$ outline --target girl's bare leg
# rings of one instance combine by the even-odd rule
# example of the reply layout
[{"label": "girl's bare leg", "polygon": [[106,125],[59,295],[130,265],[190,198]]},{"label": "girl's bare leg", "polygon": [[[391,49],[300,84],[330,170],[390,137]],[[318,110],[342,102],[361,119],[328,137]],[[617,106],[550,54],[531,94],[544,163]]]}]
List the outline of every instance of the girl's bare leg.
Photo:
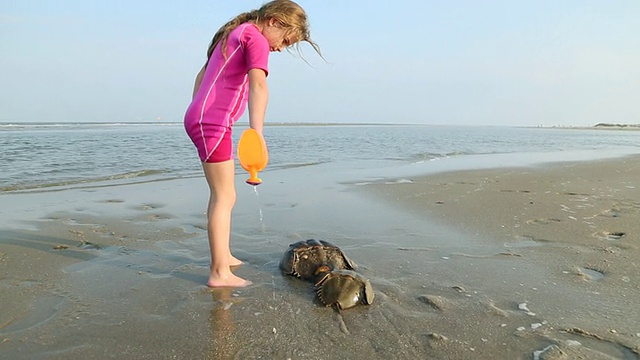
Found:
[{"label": "girl's bare leg", "polygon": [[[211,235],[211,214],[213,214],[212,206],[215,207],[215,204],[211,204],[218,198],[222,199],[229,195],[233,194],[233,197],[228,199],[231,200],[230,207],[232,211],[235,202],[234,172],[231,173],[232,177],[230,180],[231,190],[223,189],[224,187],[228,187],[227,180],[221,178],[228,174],[218,174],[212,175],[213,179],[210,180],[210,176],[207,173],[207,168],[210,164],[204,163],[203,165],[208,184],[209,184],[211,194],[207,211],[208,219],[208,231]],[[227,246],[229,258],[229,267],[236,267],[243,264],[243,262],[232,255],[230,250],[230,246]],[[216,191],[225,193],[218,195],[213,190],[213,186],[218,186],[222,189],[216,190]],[[230,238],[230,228],[227,233],[226,238]],[[234,167],[233,160],[230,160],[233,169]],[[223,165],[222,172],[227,171]],[[229,227],[230,223],[231,213],[229,213]],[[209,235],[210,245],[212,237]],[[221,179],[221,181],[216,181],[216,179]],[[208,170],[211,171],[219,171],[217,170]],[[213,255],[211,258],[213,263]],[[224,233],[222,233],[223,237]]]},{"label": "girl's bare leg", "polygon": [[240,287],[249,286],[251,282],[236,276],[232,273],[230,267],[242,264],[242,262],[231,255],[230,248],[231,215],[236,198],[234,181],[235,173],[235,167],[233,160],[216,163],[202,163],[206,179],[210,189],[210,196],[207,213],[208,219],[208,236],[211,254],[211,270],[207,285],[211,287]]}]

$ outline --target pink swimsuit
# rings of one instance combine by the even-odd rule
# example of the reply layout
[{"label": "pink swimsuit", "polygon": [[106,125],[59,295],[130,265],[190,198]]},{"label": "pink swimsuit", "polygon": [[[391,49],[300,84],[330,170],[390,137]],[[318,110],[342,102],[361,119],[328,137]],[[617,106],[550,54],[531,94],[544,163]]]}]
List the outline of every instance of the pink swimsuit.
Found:
[{"label": "pink swimsuit", "polygon": [[268,72],[268,59],[270,47],[268,41],[253,23],[243,23],[229,34],[226,45],[226,60],[222,54],[220,44],[216,46],[207,66],[200,86],[186,112],[184,120],[184,125],[187,133],[197,148],[201,161],[206,162],[220,162],[233,159],[233,149],[231,137],[232,126],[244,113],[248,100],[249,90],[248,71],[257,68]]}]

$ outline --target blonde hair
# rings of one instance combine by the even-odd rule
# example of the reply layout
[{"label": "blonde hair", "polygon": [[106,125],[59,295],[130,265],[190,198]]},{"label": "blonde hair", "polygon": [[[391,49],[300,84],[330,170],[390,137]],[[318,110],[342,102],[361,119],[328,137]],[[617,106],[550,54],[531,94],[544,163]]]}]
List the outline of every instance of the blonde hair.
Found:
[{"label": "blonde hair", "polygon": [[265,24],[272,19],[281,27],[285,30],[285,37],[290,37],[294,40],[292,46],[295,46],[300,54],[299,43],[303,41],[309,43],[318,54],[322,57],[319,47],[316,43],[311,40],[309,24],[306,13],[303,8],[293,1],[289,0],[274,0],[265,4],[258,9],[242,13],[229,21],[218,30],[214,36],[209,46],[207,53],[207,63],[210,58],[216,46],[220,44],[223,56],[226,58],[226,44],[229,33],[242,23],[251,22],[255,24]]}]

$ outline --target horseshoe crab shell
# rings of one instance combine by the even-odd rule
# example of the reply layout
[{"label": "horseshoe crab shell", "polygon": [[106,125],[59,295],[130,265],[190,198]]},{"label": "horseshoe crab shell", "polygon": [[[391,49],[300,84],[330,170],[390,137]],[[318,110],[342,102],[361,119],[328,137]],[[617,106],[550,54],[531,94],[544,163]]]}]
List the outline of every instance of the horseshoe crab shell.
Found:
[{"label": "horseshoe crab shell", "polygon": [[319,240],[309,239],[290,244],[279,265],[280,268],[284,274],[298,277],[313,282],[316,278],[316,270],[323,265],[329,266],[330,270],[343,269],[347,269],[352,270],[356,268],[356,264],[345,255],[340,248],[330,242]]},{"label": "horseshoe crab shell", "polygon": [[373,303],[374,297],[374,292],[369,280],[354,271],[348,270],[332,270],[334,271],[324,273],[324,275],[316,284],[316,290],[320,301],[326,306],[330,306],[335,305],[339,309],[343,310],[361,304],[369,305]]}]

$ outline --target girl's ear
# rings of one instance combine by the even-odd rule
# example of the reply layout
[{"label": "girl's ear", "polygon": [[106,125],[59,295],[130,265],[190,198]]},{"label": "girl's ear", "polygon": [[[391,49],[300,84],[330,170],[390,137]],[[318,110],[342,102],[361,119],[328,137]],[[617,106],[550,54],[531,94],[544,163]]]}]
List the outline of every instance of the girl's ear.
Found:
[{"label": "girl's ear", "polygon": [[271,18],[267,21],[267,25],[273,27],[280,28],[284,27],[282,26],[284,25],[275,18]]}]

